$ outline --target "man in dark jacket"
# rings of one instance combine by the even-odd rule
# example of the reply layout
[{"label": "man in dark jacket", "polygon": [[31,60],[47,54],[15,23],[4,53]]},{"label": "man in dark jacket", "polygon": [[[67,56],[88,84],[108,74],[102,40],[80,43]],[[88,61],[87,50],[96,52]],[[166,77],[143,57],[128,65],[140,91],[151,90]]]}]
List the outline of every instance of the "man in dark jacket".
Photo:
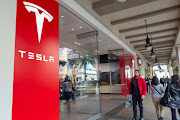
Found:
[{"label": "man in dark jacket", "polygon": [[133,108],[134,116],[133,120],[137,120],[137,101],[140,109],[140,120],[143,120],[143,100],[145,97],[147,90],[147,88],[146,83],[144,79],[140,77],[139,70],[135,70],[135,74],[134,78],[132,78],[128,86],[128,94],[132,94],[133,98]]}]

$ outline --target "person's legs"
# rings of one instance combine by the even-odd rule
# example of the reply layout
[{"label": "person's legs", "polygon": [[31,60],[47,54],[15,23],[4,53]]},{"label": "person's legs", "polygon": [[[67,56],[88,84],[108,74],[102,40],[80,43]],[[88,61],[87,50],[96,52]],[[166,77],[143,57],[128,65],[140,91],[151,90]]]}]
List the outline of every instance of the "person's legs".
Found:
[{"label": "person's legs", "polygon": [[147,86],[147,92],[148,94],[149,84],[146,84]]},{"label": "person's legs", "polygon": [[156,111],[157,118],[159,118],[160,117],[159,112],[159,108],[158,103],[156,98],[152,98],[153,100],[153,101]]},{"label": "person's legs", "polygon": [[171,108],[172,116],[172,120],[177,120],[176,115],[176,109]]},{"label": "person's legs", "polygon": [[133,108],[134,118],[137,119],[137,106],[136,108],[137,104],[137,96],[133,96]]},{"label": "person's legs", "polygon": [[63,93],[66,100],[68,103],[68,94],[69,93],[65,92]]},{"label": "person's legs", "polygon": [[159,102],[160,110],[160,117],[162,117],[163,119],[164,115],[164,108]]},{"label": "person's legs", "polygon": [[67,92],[68,100],[67,102],[69,102],[69,101],[71,97],[71,93],[69,92]]},{"label": "person's legs", "polygon": [[139,98],[138,96],[138,103],[140,110],[140,118],[143,118],[143,101],[140,96]]}]

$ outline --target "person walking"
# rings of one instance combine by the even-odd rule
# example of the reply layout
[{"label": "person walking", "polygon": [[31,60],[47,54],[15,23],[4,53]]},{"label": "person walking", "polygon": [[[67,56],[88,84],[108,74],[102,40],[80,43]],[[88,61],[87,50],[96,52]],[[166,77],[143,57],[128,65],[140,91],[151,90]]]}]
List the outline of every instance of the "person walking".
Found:
[{"label": "person walking", "polygon": [[63,85],[63,93],[66,100],[66,103],[69,103],[70,95],[70,86],[67,78],[66,77]]},{"label": "person walking", "polygon": [[[169,92],[172,99],[172,102],[173,106],[170,105],[172,114],[172,120],[177,120],[176,113],[176,111],[177,109],[180,117],[180,79],[178,75],[173,75],[172,78],[172,82],[168,84],[168,87],[166,89],[166,93]],[[169,90],[168,92],[168,88],[169,86]]]},{"label": "person walking", "polygon": [[138,120],[143,120],[143,100],[145,97],[147,90],[147,88],[145,80],[142,78],[140,76],[139,70],[135,70],[135,74],[134,78],[131,79],[128,86],[128,90],[127,92],[128,94],[132,94],[133,102],[133,110],[134,116],[132,120],[137,120],[137,101],[140,109],[140,119]]},{"label": "person walking", "polygon": [[73,84],[71,80],[68,79],[70,91],[70,99],[71,97],[73,101],[75,99],[74,96],[73,92],[74,92],[73,88]]},{"label": "person walking", "polygon": [[159,79],[157,77],[153,77],[151,84],[150,89],[152,95],[152,99],[156,110],[156,113],[158,120],[163,120],[164,114],[164,108],[160,103],[161,98],[163,97],[163,93],[165,93],[165,90],[162,84],[160,84]]},{"label": "person walking", "polygon": [[147,88],[147,92],[148,92],[149,86],[149,81],[148,77],[145,77],[145,80]]}]

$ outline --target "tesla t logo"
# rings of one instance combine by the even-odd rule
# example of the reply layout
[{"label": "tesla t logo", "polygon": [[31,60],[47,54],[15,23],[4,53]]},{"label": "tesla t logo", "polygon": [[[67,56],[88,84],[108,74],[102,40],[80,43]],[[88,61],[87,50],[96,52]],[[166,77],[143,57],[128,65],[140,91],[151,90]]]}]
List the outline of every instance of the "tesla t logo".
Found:
[{"label": "tesla t logo", "polygon": [[[45,17],[48,21],[49,22],[51,22],[53,20],[53,16],[48,13],[47,11],[40,7],[34,4],[27,2],[23,2],[25,6],[25,8],[26,8],[28,12],[35,12],[36,20],[37,28],[38,36],[38,40],[40,44],[42,32],[44,20]],[[39,10],[43,12],[41,13],[40,15]]]}]

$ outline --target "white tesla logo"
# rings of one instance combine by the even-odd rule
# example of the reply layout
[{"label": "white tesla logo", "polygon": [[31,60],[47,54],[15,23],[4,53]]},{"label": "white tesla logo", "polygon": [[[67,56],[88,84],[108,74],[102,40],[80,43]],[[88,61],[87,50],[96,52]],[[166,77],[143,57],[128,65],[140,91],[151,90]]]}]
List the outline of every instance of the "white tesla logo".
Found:
[{"label": "white tesla logo", "polygon": [[[38,35],[38,39],[39,43],[40,43],[42,32],[44,20],[45,17],[48,21],[49,22],[51,22],[53,20],[53,16],[48,13],[47,11],[40,7],[34,4],[27,2],[24,1],[23,4],[24,2],[25,7],[28,11],[29,12],[35,12],[36,18],[37,29]],[[41,10],[42,11],[41,15],[38,10]]]}]

